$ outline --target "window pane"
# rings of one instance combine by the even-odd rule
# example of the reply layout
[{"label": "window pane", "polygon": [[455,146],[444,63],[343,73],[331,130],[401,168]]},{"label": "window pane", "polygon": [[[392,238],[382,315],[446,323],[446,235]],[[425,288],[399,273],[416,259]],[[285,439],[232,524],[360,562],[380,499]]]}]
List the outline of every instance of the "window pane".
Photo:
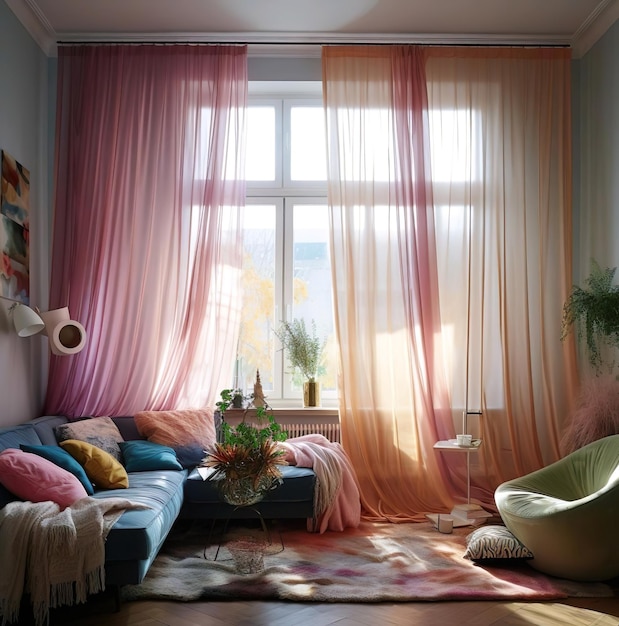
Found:
[{"label": "window pane", "polygon": [[244,250],[242,275],[243,293],[242,317],[237,360],[237,369],[234,385],[251,394],[257,371],[259,368],[263,390],[267,396],[274,389],[273,364],[273,341],[272,322],[274,315],[276,247],[275,243],[276,225],[276,209],[274,205],[247,205],[244,211],[243,226],[243,244]]},{"label": "window pane", "polygon": [[353,112],[345,111],[335,111],[337,127],[339,135],[337,149],[340,154],[341,161],[340,166],[343,178],[350,181],[363,181],[370,177],[374,183],[391,181],[395,179],[393,145],[391,138],[393,134],[393,124],[391,112],[386,109],[375,108],[367,111],[362,111],[358,109]]},{"label": "window pane", "polygon": [[481,122],[479,112],[472,112],[467,110],[433,109],[429,111],[432,177],[434,182],[459,182],[480,180],[481,168],[479,147],[481,143]]},{"label": "window pane", "polygon": [[[336,376],[333,329],[331,278],[328,238],[328,214],[326,205],[294,204],[293,209],[293,294],[292,317],[304,319],[308,330],[311,334],[311,321],[315,320],[318,337],[326,340],[325,361],[318,375],[324,392],[335,390]],[[293,391],[301,391],[303,381],[298,374],[293,381]]]},{"label": "window pane", "polygon": [[273,106],[248,106],[246,181],[275,181],[275,143],[276,139],[275,122],[275,110]]},{"label": "window pane", "polygon": [[[256,100],[249,106],[246,170],[249,186],[254,192],[247,200],[244,219],[243,316],[235,383],[247,393],[252,393],[257,369],[260,370],[262,386],[270,406],[298,405],[302,396],[302,380],[291,381],[291,370],[274,332],[283,319],[302,317],[310,329],[314,319],[318,335],[328,341],[328,349],[333,349],[333,332],[330,267],[328,245],[328,216],[326,204],[326,145],[322,101],[318,97],[314,100]],[[335,398],[336,366],[333,357],[324,369],[328,373],[320,378],[323,401]],[[289,187],[304,188],[303,197],[299,194],[293,198]]]},{"label": "window pane", "polygon": [[306,107],[296,106],[291,108],[291,180],[296,181],[326,181],[326,145],[324,125],[324,113],[322,107]]}]

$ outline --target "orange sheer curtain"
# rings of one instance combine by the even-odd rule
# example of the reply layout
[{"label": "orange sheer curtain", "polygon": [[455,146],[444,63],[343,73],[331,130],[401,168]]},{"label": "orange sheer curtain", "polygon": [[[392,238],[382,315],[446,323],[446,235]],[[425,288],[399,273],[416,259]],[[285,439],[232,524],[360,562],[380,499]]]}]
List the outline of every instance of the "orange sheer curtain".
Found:
[{"label": "orange sheer curtain", "polygon": [[422,53],[410,47],[363,46],[359,47],[328,47],[323,50],[323,84],[327,124],[335,321],[340,361],[340,417],[345,448],[352,459],[360,484],[365,517],[396,521],[423,520],[423,512],[448,509],[452,502],[449,490],[450,473],[442,471],[443,460],[432,448],[435,441],[453,433],[446,387],[441,384],[440,350],[435,349],[440,332],[429,164],[427,107]]},{"label": "orange sheer curtain", "polygon": [[323,78],[328,131],[335,317],[340,359],[340,415],[344,443],[359,476],[366,516],[373,519],[418,520],[428,511],[444,511],[466,496],[464,454],[435,452],[433,443],[461,431],[463,410],[483,412],[481,418],[470,416],[469,430],[485,439],[478,454],[472,455],[472,500],[492,509],[494,489],[503,481],[557,460],[561,431],[573,405],[577,374],[573,341],[560,342],[561,309],[571,285],[570,59],[568,50],[380,47],[364,46],[323,49]]},{"label": "orange sheer curtain", "polygon": [[481,425],[474,424],[485,439],[473,469],[474,495],[492,492],[501,481],[530,472],[559,458],[559,442],[564,423],[571,411],[578,382],[573,340],[560,343],[561,312],[572,282],[570,51],[565,49],[429,48],[425,49],[433,160],[433,178],[443,347],[454,409],[483,410]]}]

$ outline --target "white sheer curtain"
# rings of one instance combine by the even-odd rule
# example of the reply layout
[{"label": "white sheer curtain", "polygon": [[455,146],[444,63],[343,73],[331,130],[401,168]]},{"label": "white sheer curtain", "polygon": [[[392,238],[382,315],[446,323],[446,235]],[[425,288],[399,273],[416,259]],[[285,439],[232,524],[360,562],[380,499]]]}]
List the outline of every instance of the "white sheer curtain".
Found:
[{"label": "white sheer curtain", "polygon": [[432,449],[434,443],[453,434],[447,393],[443,380],[437,340],[440,330],[429,147],[427,105],[423,53],[414,47],[365,46],[357,47],[330,47],[323,49],[323,75],[329,151],[329,192],[335,321],[341,367],[339,386],[343,442],[358,475],[366,518],[397,521],[424,520],[424,512],[448,510],[452,503],[450,488],[451,477],[440,454]]}]

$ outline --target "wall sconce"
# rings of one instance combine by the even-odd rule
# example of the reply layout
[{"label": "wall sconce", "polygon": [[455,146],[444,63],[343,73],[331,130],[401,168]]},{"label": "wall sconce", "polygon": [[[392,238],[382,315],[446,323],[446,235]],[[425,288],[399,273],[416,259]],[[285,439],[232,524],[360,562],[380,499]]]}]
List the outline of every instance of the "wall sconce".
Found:
[{"label": "wall sconce", "polygon": [[31,336],[40,332],[45,328],[45,324],[41,317],[32,309],[28,306],[20,303],[15,303],[9,308],[9,312],[12,312],[14,326],[18,336],[23,337]]},{"label": "wall sconce", "polygon": [[52,353],[56,355],[68,355],[80,352],[84,347],[86,340],[86,332],[83,326],[79,322],[70,319],[68,307],[64,307],[59,309],[39,313],[44,323],[44,328],[43,333],[48,336]]},{"label": "wall sconce", "polygon": [[49,339],[50,349],[52,353],[59,356],[76,354],[82,350],[85,344],[87,335],[85,329],[79,322],[70,319],[68,307],[58,309],[45,312],[35,311],[26,305],[15,302],[8,311],[12,312],[14,325],[17,333],[20,337],[26,337],[43,332]]}]

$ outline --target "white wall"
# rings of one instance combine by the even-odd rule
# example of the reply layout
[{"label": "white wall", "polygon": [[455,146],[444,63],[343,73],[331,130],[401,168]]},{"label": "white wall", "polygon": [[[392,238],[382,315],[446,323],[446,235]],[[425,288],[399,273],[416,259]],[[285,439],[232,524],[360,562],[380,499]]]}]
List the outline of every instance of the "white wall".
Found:
[{"label": "white wall", "polygon": [[[50,62],[4,2],[0,2],[0,74],[2,81],[0,92],[0,149],[5,150],[31,171],[30,277],[32,305],[46,309],[49,285],[48,269],[49,263],[49,138],[48,81]],[[48,348],[45,337],[20,338],[14,333],[8,311],[12,301],[0,298],[0,427],[22,422],[40,415],[43,407],[47,370]]]},{"label": "white wall", "polygon": [[582,59],[575,61],[573,74],[575,130],[574,155],[574,223],[576,250],[578,254],[575,270],[575,283],[581,284],[590,271],[592,257],[603,267],[619,267],[619,22],[616,22]]}]

